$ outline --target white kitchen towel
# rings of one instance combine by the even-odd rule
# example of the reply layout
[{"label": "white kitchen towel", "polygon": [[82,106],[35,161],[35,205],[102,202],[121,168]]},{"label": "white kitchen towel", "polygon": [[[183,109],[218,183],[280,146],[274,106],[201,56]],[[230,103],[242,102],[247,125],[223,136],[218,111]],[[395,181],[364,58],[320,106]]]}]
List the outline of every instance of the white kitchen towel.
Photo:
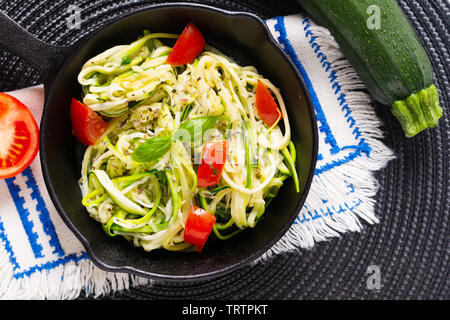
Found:
[{"label": "white kitchen towel", "polygon": [[[362,230],[364,221],[369,225],[379,222],[374,212],[374,199],[379,185],[372,173],[382,168],[395,156],[380,140],[383,134],[380,121],[375,114],[370,98],[364,91],[364,87],[355,72],[345,59],[327,30],[317,26],[304,14],[271,19],[266,22],[274,37],[291,58],[305,80],[313,101],[319,129],[319,156],[312,186],[304,207],[299,213],[298,218],[285,236],[256,263],[264,263],[266,259],[275,259],[277,253],[303,248],[309,249],[317,242],[340,236],[344,232],[356,232]],[[74,299],[84,291],[93,296],[109,293],[138,285],[151,285],[151,280],[126,274],[106,272],[97,268],[90,260],[81,244],[66,226],[52,204],[44,184],[39,155],[30,167],[15,177],[0,181],[0,299]],[[42,85],[9,93],[27,105],[39,124],[44,102],[44,91]]]}]

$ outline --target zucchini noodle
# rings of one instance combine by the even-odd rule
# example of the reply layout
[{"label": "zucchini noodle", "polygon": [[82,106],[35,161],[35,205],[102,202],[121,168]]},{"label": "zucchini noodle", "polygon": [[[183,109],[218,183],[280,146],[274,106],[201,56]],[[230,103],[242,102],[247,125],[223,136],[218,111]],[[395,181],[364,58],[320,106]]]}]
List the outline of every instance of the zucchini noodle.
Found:
[{"label": "zucchini noodle", "polygon": [[[109,122],[107,130],[96,144],[87,148],[84,155],[79,183],[83,197],[82,202],[91,217],[101,223],[110,237],[121,236],[147,251],[163,248],[170,251],[193,250],[193,246],[184,241],[184,230],[191,206],[199,206],[217,217],[213,230],[218,239],[228,239],[246,228],[253,228],[262,217],[269,202],[275,197],[286,179],[292,178],[299,193],[299,182],[295,167],[297,153],[291,139],[289,119],[281,93],[278,88],[251,66],[243,67],[217,50],[207,46],[194,62],[180,66],[165,64],[172,47],[164,44],[177,39],[177,35],[165,33],[150,33],[145,30],[144,35],[131,44],[116,46],[88,60],[79,73],[78,80],[83,90],[83,103],[92,110],[99,113]],[[201,189],[197,173],[198,159],[201,155],[203,142],[224,140],[228,141],[227,159],[217,185]],[[228,124],[216,123],[200,143],[163,138],[168,137],[189,121],[202,117],[226,119]],[[268,88],[281,110],[283,121],[269,127],[259,118],[255,102],[256,87],[259,80]],[[133,153],[153,138],[161,138],[168,143],[166,152],[150,161],[137,161]]]}]

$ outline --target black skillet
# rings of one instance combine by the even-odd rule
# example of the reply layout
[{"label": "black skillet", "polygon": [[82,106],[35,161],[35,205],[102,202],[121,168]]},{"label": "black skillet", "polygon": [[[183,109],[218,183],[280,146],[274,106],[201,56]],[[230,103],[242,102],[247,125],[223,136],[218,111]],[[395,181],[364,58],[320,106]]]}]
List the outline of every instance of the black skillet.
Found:
[{"label": "black skillet", "polygon": [[[59,47],[47,44],[37,39],[0,11],[0,45],[14,52],[42,73],[46,96],[45,105],[40,126],[40,154],[44,179],[53,203],[64,221],[82,243],[92,261],[99,267],[108,271],[125,272],[156,279],[171,280],[188,280],[211,277],[229,272],[247,264],[261,256],[282,237],[293,223],[307,196],[315,168],[318,146],[318,136],[314,110],[303,80],[291,61],[271,36],[264,22],[253,14],[232,12],[204,5],[185,3],[171,3],[153,6],[122,16],[75,45],[68,47]],[[81,87],[77,82],[77,76],[82,66],[88,59],[113,46],[133,42],[146,29],[156,32],[180,33],[188,22],[193,22],[203,33],[208,43],[244,65],[253,65],[280,88],[285,100],[292,128],[292,138],[298,151],[297,164],[302,192],[296,193],[292,181],[287,181],[266,211],[265,216],[254,229],[250,229],[227,241],[221,241],[211,235],[202,253],[177,253],[158,250],[149,253],[132,245],[120,237],[110,239],[102,229],[101,224],[90,218],[81,204],[81,194],[78,184],[84,147],[73,137],[69,115],[69,105],[72,97],[80,98]]]}]

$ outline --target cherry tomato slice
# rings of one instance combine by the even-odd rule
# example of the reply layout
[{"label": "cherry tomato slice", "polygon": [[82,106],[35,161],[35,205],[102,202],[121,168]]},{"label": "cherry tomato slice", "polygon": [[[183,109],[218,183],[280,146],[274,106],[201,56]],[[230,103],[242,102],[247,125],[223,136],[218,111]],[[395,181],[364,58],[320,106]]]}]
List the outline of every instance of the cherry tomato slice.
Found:
[{"label": "cherry tomato slice", "polygon": [[174,65],[182,65],[192,63],[199,54],[204,50],[205,46],[205,40],[202,34],[194,24],[190,23],[189,22],[176,42],[173,48],[166,61],[167,64]]},{"label": "cherry tomato slice", "polygon": [[184,241],[192,244],[196,246],[198,252],[201,252],[212,230],[214,224],[216,220],[216,217],[208,212],[199,207],[193,206],[189,212],[185,227],[184,234]]},{"label": "cherry tomato slice", "polygon": [[282,118],[282,114],[278,106],[270,92],[264,84],[260,81],[258,81],[255,98],[256,102],[256,108],[259,116],[264,122],[268,127],[271,127],[275,124]]},{"label": "cherry tomato slice", "polygon": [[203,147],[202,154],[202,162],[199,166],[197,172],[198,187],[207,187],[217,185],[220,179],[222,171],[226,161],[227,149],[227,141],[218,141],[206,142]]},{"label": "cherry tomato slice", "polygon": [[85,105],[72,97],[71,106],[71,111],[70,109],[72,127],[74,134],[78,140],[82,143],[86,145],[94,145],[98,141],[105,131],[108,125],[103,119],[103,118],[96,113],[90,109]]},{"label": "cherry tomato slice", "polygon": [[39,142],[39,131],[38,126],[33,116],[27,107],[17,99],[5,93],[0,93],[0,179],[6,179],[17,175],[27,168],[35,158],[38,152]]}]

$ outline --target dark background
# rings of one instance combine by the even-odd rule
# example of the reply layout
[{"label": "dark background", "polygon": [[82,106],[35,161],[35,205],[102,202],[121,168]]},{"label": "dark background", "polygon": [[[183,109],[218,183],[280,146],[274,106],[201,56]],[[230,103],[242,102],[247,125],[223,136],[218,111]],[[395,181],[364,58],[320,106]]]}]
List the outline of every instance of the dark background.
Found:
[{"label": "dark background", "polygon": [[[289,300],[308,299],[450,299],[449,253],[450,223],[450,177],[450,135],[449,124],[450,88],[449,83],[450,69],[450,6],[447,0],[399,0],[428,51],[434,67],[436,81],[445,113],[438,128],[427,131],[412,139],[404,138],[403,131],[385,106],[375,106],[377,112],[384,123],[386,136],[384,142],[394,150],[397,158],[376,175],[381,185],[376,200],[376,213],[381,221],[379,225],[368,226],[360,233],[344,233],[341,238],[318,244],[311,250],[301,250],[285,255],[280,255],[266,263],[249,266],[215,280],[177,283],[156,282],[152,287],[137,288],[99,298],[106,299],[283,299]],[[45,1],[27,0],[22,1],[0,0],[0,9],[37,37],[47,42],[60,45],[69,44],[95,30],[103,24],[124,13],[143,8],[152,3],[173,2],[133,0],[116,1],[110,0]],[[202,1],[189,1],[213,5],[230,10],[245,11],[259,15],[263,19],[300,12],[302,7],[294,0],[275,1],[261,0],[206,0]],[[7,50],[0,48],[0,91],[8,91],[40,83],[40,75]],[[70,4],[77,4],[82,10],[82,30],[68,30],[66,23],[68,16],[67,9]],[[366,283],[369,276],[366,269],[372,265],[380,266],[382,288],[378,290],[369,290]]]}]

